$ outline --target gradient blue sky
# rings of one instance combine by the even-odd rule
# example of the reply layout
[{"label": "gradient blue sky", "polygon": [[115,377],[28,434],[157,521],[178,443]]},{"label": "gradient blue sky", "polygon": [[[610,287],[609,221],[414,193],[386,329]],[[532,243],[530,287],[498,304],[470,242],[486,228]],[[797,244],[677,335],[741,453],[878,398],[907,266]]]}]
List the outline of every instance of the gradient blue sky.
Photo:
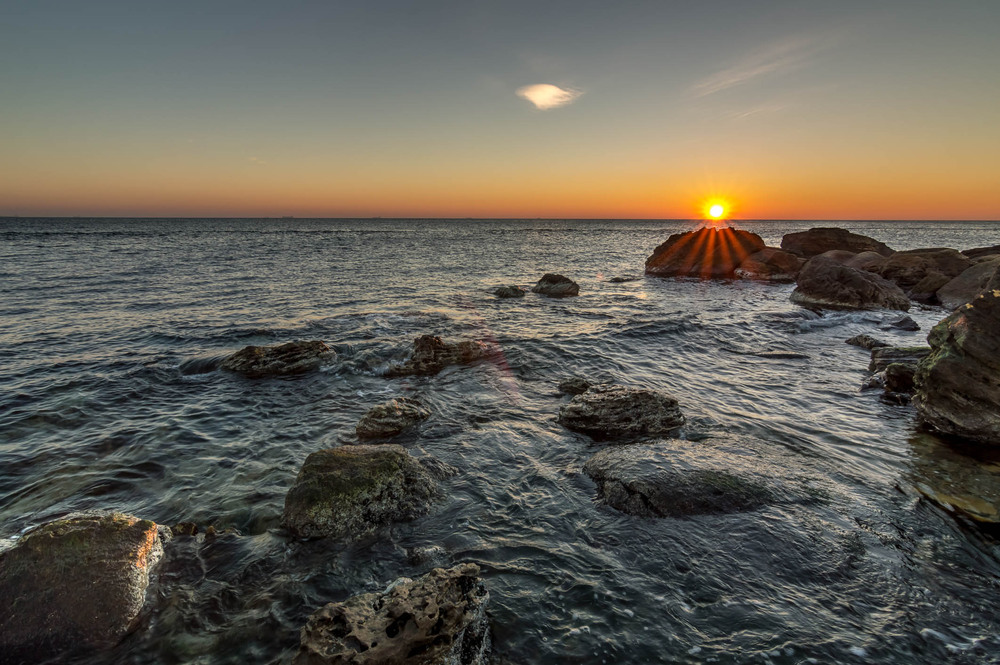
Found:
[{"label": "gradient blue sky", "polygon": [[[780,2],[279,2],[39,2],[5,2],[0,31],[0,215],[607,217],[692,218],[714,197],[726,200],[737,218],[1000,218],[1000,1]],[[536,83],[570,90],[571,103],[542,111],[516,92]]]}]

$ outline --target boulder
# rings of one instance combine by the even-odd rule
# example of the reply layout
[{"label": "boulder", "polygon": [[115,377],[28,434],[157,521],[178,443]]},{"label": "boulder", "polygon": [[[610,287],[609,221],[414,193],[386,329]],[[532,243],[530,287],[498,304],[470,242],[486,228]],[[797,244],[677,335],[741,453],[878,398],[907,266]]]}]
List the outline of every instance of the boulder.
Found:
[{"label": "boulder", "polygon": [[766,248],[747,257],[735,271],[735,275],[743,279],[750,279],[777,282],[793,282],[803,263],[802,259],[788,252],[775,248]]},{"label": "boulder", "polygon": [[891,363],[899,363],[915,367],[922,360],[929,355],[931,351],[930,347],[882,347],[873,349],[871,353],[871,361],[868,368],[868,372],[883,372]]},{"label": "boulder", "polygon": [[296,341],[274,346],[248,346],[224,359],[219,368],[242,374],[250,378],[259,378],[269,376],[297,374],[316,369],[325,361],[335,358],[337,354],[321,341]]},{"label": "boulder", "polygon": [[659,391],[608,384],[592,386],[585,392],[575,396],[561,408],[557,419],[560,424],[572,430],[588,434],[595,438],[604,439],[667,435],[673,433],[684,424],[685,418],[673,396]]},{"label": "boulder", "polygon": [[734,278],[736,269],[750,256],[765,249],[764,241],[759,236],[750,232],[727,227],[719,228],[706,227],[701,229],[672,235],[655,249],[645,263],[645,274],[662,277],[697,277],[705,279]]},{"label": "boulder", "polygon": [[845,265],[862,270],[877,273],[885,263],[887,256],[873,251],[863,251],[855,255],[845,262]]},{"label": "boulder", "polygon": [[987,292],[959,308],[936,325],[927,337],[933,351],[919,364],[915,379],[916,391],[914,399],[920,419],[927,426],[937,431],[989,445],[1000,445],[1000,358],[1000,289]]},{"label": "boulder", "polygon": [[879,272],[881,276],[892,281],[905,290],[913,289],[919,282],[932,273],[938,273],[949,278],[956,277],[972,265],[970,259],[954,249],[942,248],[932,248],[901,251],[895,253],[886,260]]},{"label": "boulder", "polygon": [[14,546],[0,555],[0,663],[40,662],[54,656],[113,647],[135,626],[144,604],[151,571],[162,555],[163,549],[156,523],[127,515],[116,513],[76,517],[50,522],[23,535]]},{"label": "boulder", "polygon": [[895,363],[890,363],[886,368],[884,372],[884,388],[886,392],[908,394],[913,392],[914,388],[914,384],[913,380],[916,368],[915,364]]},{"label": "boulder", "polygon": [[550,297],[557,298],[577,296],[579,293],[579,286],[572,280],[562,275],[549,273],[546,273],[536,284],[530,291]]},{"label": "boulder", "polygon": [[888,323],[888,328],[906,331],[916,331],[920,330],[920,325],[911,317],[907,315]]},{"label": "boulder", "polygon": [[449,365],[468,364],[488,358],[498,353],[495,346],[479,340],[468,340],[455,343],[445,342],[439,336],[424,335],[414,340],[414,348],[409,360],[400,365],[390,367],[386,375],[392,377],[416,375],[434,375]]},{"label": "boulder", "polygon": [[817,255],[831,259],[842,265],[848,265],[855,260],[858,254],[847,250],[830,250]]},{"label": "boulder", "polygon": [[909,437],[912,450],[907,476],[917,491],[923,496],[947,511],[994,527],[1000,523],[1000,461],[994,448],[974,447],[945,444],[934,435],[924,432],[916,432]]},{"label": "boulder", "polygon": [[937,300],[945,307],[949,309],[955,309],[973,300],[986,290],[1000,289],[1000,259],[995,259],[978,263],[970,267],[938,289],[936,293]]},{"label": "boulder", "polygon": [[796,281],[797,286],[791,295],[791,302],[807,307],[843,309],[862,309],[883,308],[909,310],[909,300],[899,287],[875,274],[849,267],[823,256],[818,256],[809,260],[801,270]]},{"label": "boulder", "polygon": [[559,383],[558,386],[559,391],[564,394],[577,395],[584,393],[591,387],[591,383],[587,380],[580,377],[573,377],[564,380]]},{"label": "boulder", "polygon": [[486,612],[490,595],[480,577],[480,568],[473,564],[462,564],[449,569],[436,568],[415,580],[401,577],[380,593],[369,593],[353,596],[342,602],[328,604],[311,615],[300,633],[300,648],[292,663],[300,665],[488,665],[492,649],[490,624]]},{"label": "boulder", "polygon": [[991,256],[1000,256],[1000,245],[996,245],[992,246],[962,250],[961,254],[963,254],[971,259],[978,259]]},{"label": "boulder", "polygon": [[329,537],[352,540],[368,535],[379,527],[395,522],[412,520],[428,513],[433,502],[439,495],[437,484],[422,465],[397,444],[347,446],[317,451],[308,456],[285,500],[282,525],[295,535],[301,537]]},{"label": "boulder", "polygon": [[811,228],[807,231],[787,234],[782,238],[781,248],[804,258],[810,258],[831,250],[844,250],[855,253],[874,252],[883,256],[890,256],[894,251],[884,244],[872,238],[850,232],[840,228],[821,228]]},{"label": "boulder", "polygon": [[876,339],[870,335],[864,334],[859,334],[845,341],[847,344],[860,347],[869,350],[878,348],[891,346],[889,344]]},{"label": "boulder", "polygon": [[361,439],[384,438],[395,436],[427,419],[430,415],[430,411],[424,407],[418,400],[407,397],[399,397],[373,407],[361,418],[356,427],[356,434]]},{"label": "boulder", "polygon": [[918,283],[911,288],[907,294],[911,300],[924,304],[938,304],[937,291],[952,279],[936,271],[931,271],[926,274]]},{"label": "boulder", "polygon": [[518,286],[514,285],[509,285],[496,288],[492,293],[499,298],[520,298],[525,296],[526,291]]}]

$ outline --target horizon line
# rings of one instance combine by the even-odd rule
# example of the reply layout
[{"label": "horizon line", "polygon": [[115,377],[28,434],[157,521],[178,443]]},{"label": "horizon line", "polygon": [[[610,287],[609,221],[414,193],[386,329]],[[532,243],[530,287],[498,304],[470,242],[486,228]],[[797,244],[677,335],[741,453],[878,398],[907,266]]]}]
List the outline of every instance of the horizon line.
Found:
[{"label": "horizon line", "polygon": [[0,220],[20,219],[25,220],[180,220],[264,220],[287,221],[319,220],[336,221],[372,221],[376,220],[393,221],[634,221],[667,222],[825,222],[975,222],[1000,223],[1000,218],[903,218],[899,217],[865,218],[798,218],[794,217],[774,218],[731,218],[724,220],[712,220],[701,218],[606,217],[482,217],[354,216],[328,217],[298,216],[171,216],[137,215],[0,215]]}]

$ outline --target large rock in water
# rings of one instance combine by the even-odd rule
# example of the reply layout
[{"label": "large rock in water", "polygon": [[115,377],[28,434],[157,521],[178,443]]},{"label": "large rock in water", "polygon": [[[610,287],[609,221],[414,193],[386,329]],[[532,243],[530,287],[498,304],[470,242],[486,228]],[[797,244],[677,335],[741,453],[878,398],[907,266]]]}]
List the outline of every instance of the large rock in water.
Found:
[{"label": "large rock in water", "polygon": [[781,249],[788,251],[804,258],[810,258],[831,250],[846,250],[854,253],[873,252],[886,256],[893,254],[893,250],[883,243],[872,238],[835,227],[821,227],[802,232],[786,234],[781,240]]},{"label": "large rock in water", "polygon": [[321,341],[295,341],[275,346],[248,346],[224,359],[220,365],[221,369],[237,372],[251,378],[302,373],[316,369],[325,361],[336,357],[336,353]]},{"label": "large rock in water", "polygon": [[362,439],[382,438],[394,436],[416,425],[430,416],[430,412],[416,399],[405,397],[399,397],[373,407],[361,418],[356,427],[356,435]]},{"label": "large rock in water", "polygon": [[578,296],[579,292],[579,286],[572,280],[562,275],[558,274],[546,273],[536,284],[530,291],[555,298]]},{"label": "large rock in water", "polygon": [[735,272],[736,276],[741,278],[777,282],[793,282],[803,263],[802,259],[788,252],[774,248],[767,247],[762,250],[751,255],[741,263]]},{"label": "large rock in water", "polygon": [[645,436],[659,436],[673,433],[684,424],[685,419],[674,397],[665,393],[648,389],[627,387],[618,385],[603,384],[590,387],[586,392],[576,395],[560,409],[557,421],[569,429],[588,434],[596,438],[621,438]]},{"label": "large rock in water", "polygon": [[285,500],[282,524],[295,535],[302,537],[324,536],[352,540],[368,535],[379,527],[395,522],[412,520],[428,513],[433,502],[439,495],[437,484],[420,463],[412,457],[398,444],[350,446],[317,451],[308,456]]},{"label": "large rock in water", "polygon": [[117,513],[112,515],[78,517],[51,522],[31,531],[20,539],[14,547],[0,555],[0,663],[38,662],[60,654],[113,647],[132,629],[144,604],[150,573],[162,554],[163,550],[156,523]]},{"label": "large rock in water", "polygon": [[909,300],[898,286],[872,273],[843,265],[828,257],[816,256],[808,261],[799,273],[796,281],[797,285],[791,296],[791,302],[807,307],[843,309],[862,309],[885,308],[903,310],[909,310]]},{"label": "large rock in water", "polygon": [[900,251],[887,258],[879,271],[881,276],[892,281],[905,290],[913,289],[919,282],[929,275],[936,273],[952,279],[973,265],[972,261],[967,257],[956,250],[945,248],[934,248]]},{"label": "large rock in water", "polygon": [[328,604],[310,616],[300,635],[300,649],[293,661],[294,665],[488,665],[492,647],[489,620],[486,613],[489,594],[479,575],[479,567],[473,564],[462,564],[449,569],[436,568],[416,580],[403,578],[393,583],[383,593],[370,593],[354,596],[342,602]]},{"label": "large rock in water", "polygon": [[945,307],[949,309],[955,309],[971,301],[984,292],[989,290],[1000,289],[1000,258],[977,263],[949,281],[938,289],[936,295],[938,301]]},{"label": "large rock in water", "polygon": [[760,236],[750,232],[727,227],[719,228],[706,227],[698,230],[671,235],[665,242],[656,247],[645,263],[646,274],[662,277],[699,277],[704,279],[715,278],[734,278],[736,269],[750,256],[765,249],[765,245]]},{"label": "large rock in water", "polygon": [[401,365],[392,367],[387,371],[386,376],[432,375],[436,374],[449,365],[468,364],[488,358],[498,352],[497,348],[480,340],[467,340],[454,343],[443,341],[439,336],[423,335],[414,341],[414,348],[409,360]]},{"label": "large rock in water", "polygon": [[926,425],[940,432],[965,438],[983,444],[1000,445],[1000,318],[1000,290],[994,290],[977,297],[974,301],[961,307],[937,324],[927,337],[933,352],[919,364],[915,377],[916,393],[914,399],[920,419]]}]

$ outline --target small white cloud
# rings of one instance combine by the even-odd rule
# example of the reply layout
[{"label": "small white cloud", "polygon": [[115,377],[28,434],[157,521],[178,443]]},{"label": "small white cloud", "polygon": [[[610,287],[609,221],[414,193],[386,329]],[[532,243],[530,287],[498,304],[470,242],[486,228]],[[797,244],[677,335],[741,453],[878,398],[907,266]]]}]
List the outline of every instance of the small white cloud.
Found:
[{"label": "small white cloud", "polygon": [[571,103],[582,95],[582,91],[561,88],[551,84],[534,84],[519,88],[515,93],[520,97],[532,103],[537,109],[544,110],[561,107]]}]

